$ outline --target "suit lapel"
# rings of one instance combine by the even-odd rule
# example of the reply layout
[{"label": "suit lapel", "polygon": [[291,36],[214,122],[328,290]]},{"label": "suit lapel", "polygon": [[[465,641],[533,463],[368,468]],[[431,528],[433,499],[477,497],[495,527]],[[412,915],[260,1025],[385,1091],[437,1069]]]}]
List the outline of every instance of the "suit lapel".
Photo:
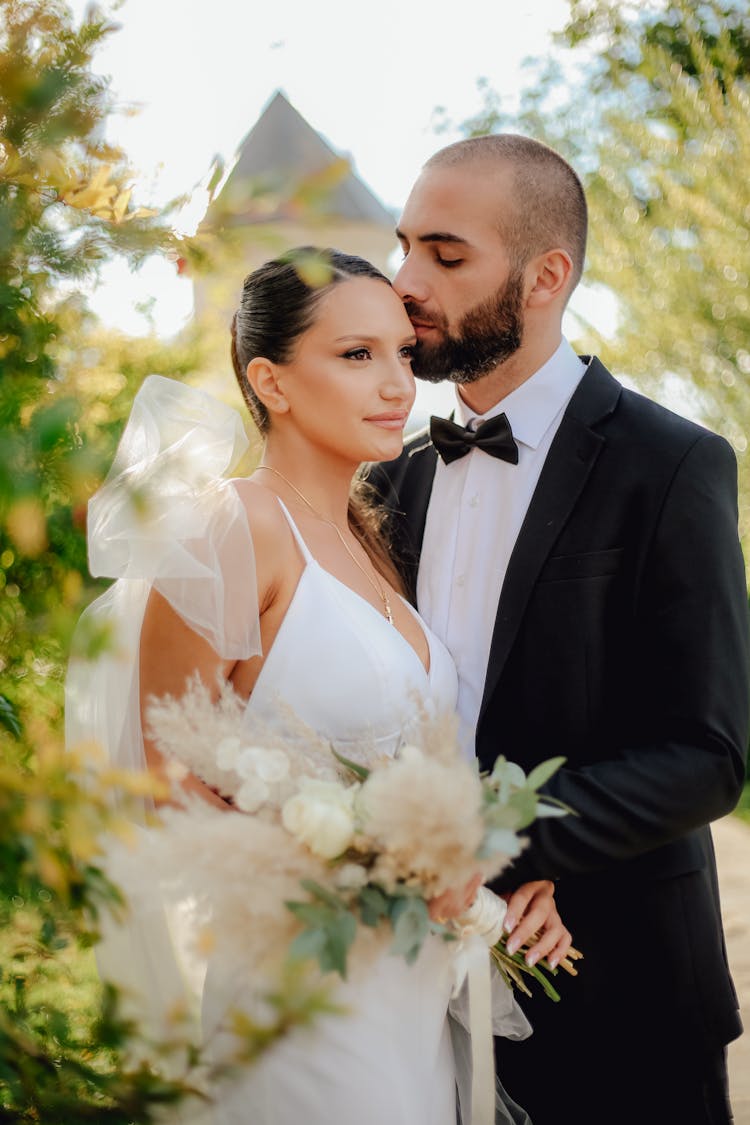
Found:
[{"label": "suit lapel", "polygon": [[622,388],[596,358],[583,357],[588,367],[564,415],[547,457],[509,563],[498,605],[479,720],[480,725],[489,701],[498,683],[515,640],[530,596],[542,568],[555,542],[568,519],[605,443],[605,438],[591,427],[614,410]]},{"label": "suit lapel", "polygon": [[386,467],[385,472],[375,472],[376,486],[382,501],[391,513],[392,546],[399,561],[407,592],[415,604],[418,566],[437,461],[437,454],[429,437],[429,432],[424,432],[411,439],[400,458]]},{"label": "suit lapel", "polygon": [[428,436],[408,451],[408,465],[402,486],[399,492],[400,502],[407,517],[417,560],[420,554],[424,535],[427,514],[438,458],[435,448]]}]

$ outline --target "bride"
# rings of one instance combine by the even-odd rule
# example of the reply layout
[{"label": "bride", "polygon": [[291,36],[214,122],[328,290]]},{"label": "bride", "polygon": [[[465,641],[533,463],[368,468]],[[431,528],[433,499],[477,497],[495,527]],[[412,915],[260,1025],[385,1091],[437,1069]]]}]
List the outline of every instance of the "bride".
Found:
[{"label": "bride", "polygon": [[[91,503],[89,524],[91,571],[120,577],[94,611],[110,615],[137,655],[130,670],[99,685],[90,677],[69,684],[68,738],[99,737],[119,764],[165,776],[166,764],[143,730],[143,713],[150,697],[180,696],[196,673],[206,686],[226,680],[247,703],[246,718],[279,725],[286,708],[338,747],[375,740],[384,753],[396,754],[413,716],[415,695],[437,710],[453,710],[457,687],[453,660],[407,600],[377,515],[356,475],[363,462],[388,461],[398,456],[416,389],[410,367],[416,337],[400,300],[380,271],[354,255],[305,249],[267,263],[246,278],[232,329],[232,359],[242,395],[265,441],[261,461],[249,479],[222,480],[243,442],[236,414],[203,393],[154,376],[143,385],[108,480]],[[214,1111],[216,1125],[455,1125],[457,1075],[448,1014],[452,982],[448,945],[428,938],[415,965],[384,955],[358,980],[340,988],[347,1014],[324,1018],[310,1031],[292,1033],[221,1093]],[[514,912],[529,933],[544,921],[536,955],[566,953],[549,883],[519,892]],[[205,1034],[215,1034],[230,1007],[242,1003],[242,981],[231,966],[210,963],[202,997]],[[146,532],[135,523],[128,541],[125,487],[150,485],[157,511]],[[432,917],[457,917],[471,903],[479,878],[432,901]],[[193,775],[181,781],[186,791],[236,816],[231,804]],[[496,1121],[528,1120],[517,1108],[498,1104]],[[158,963],[153,949],[145,948],[143,960]],[[120,957],[135,962],[131,943]]]}]

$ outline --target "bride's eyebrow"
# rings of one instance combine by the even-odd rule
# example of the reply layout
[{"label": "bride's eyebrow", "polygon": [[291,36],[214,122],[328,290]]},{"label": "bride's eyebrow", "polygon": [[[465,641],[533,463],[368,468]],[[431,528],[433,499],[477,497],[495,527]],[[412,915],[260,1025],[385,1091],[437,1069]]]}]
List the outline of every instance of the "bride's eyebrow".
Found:
[{"label": "bride's eyebrow", "polygon": [[355,341],[369,343],[377,342],[378,337],[363,333],[354,333],[335,338],[335,342],[338,343],[346,341]]}]

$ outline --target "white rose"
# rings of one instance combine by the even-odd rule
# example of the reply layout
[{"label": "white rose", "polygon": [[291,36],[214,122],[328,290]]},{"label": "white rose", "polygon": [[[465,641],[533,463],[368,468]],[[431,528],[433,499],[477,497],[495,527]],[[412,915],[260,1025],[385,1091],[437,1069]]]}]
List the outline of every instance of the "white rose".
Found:
[{"label": "white rose", "polygon": [[356,890],[366,885],[369,877],[367,869],[360,864],[352,863],[345,863],[335,871],[334,878],[335,883],[339,888],[349,890]]},{"label": "white rose", "polygon": [[235,796],[234,803],[244,812],[251,813],[256,811],[267,799],[269,795],[269,790],[265,781],[252,775],[244,781]]},{"label": "white rose", "polygon": [[233,769],[236,763],[241,744],[239,738],[233,736],[224,738],[218,743],[216,751],[216,761],[219,768],[225,770]]},{"label": "white rose", "polygon": [[272,783],[284,780],[289,775],[289,759],[283,751],[276,749],[269,749],[251,746],[243,748],[238,755],[235,768],[239,775],[246,778],[256,775],[264,781]]},{"label": "white rose", "polygon": [[286,830],[298,838],[315,854],[323,858],[332,859],[344,852],[354,838],[354,823],[351,793],[337,784],[314,780],[308,780],[300,791],[285,802],[282,811],[282,821]]}]

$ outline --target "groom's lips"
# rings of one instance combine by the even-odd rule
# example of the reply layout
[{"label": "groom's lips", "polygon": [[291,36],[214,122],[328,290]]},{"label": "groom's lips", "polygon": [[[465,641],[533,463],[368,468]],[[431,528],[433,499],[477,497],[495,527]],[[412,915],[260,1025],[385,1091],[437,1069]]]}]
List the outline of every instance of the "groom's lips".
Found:
[{"label": "groom's lips", "polygon": [[430,322],[416,320],[412,320],[411,324],[418,338],[419,337],[429,331],[435,331],[436,326]]}]

